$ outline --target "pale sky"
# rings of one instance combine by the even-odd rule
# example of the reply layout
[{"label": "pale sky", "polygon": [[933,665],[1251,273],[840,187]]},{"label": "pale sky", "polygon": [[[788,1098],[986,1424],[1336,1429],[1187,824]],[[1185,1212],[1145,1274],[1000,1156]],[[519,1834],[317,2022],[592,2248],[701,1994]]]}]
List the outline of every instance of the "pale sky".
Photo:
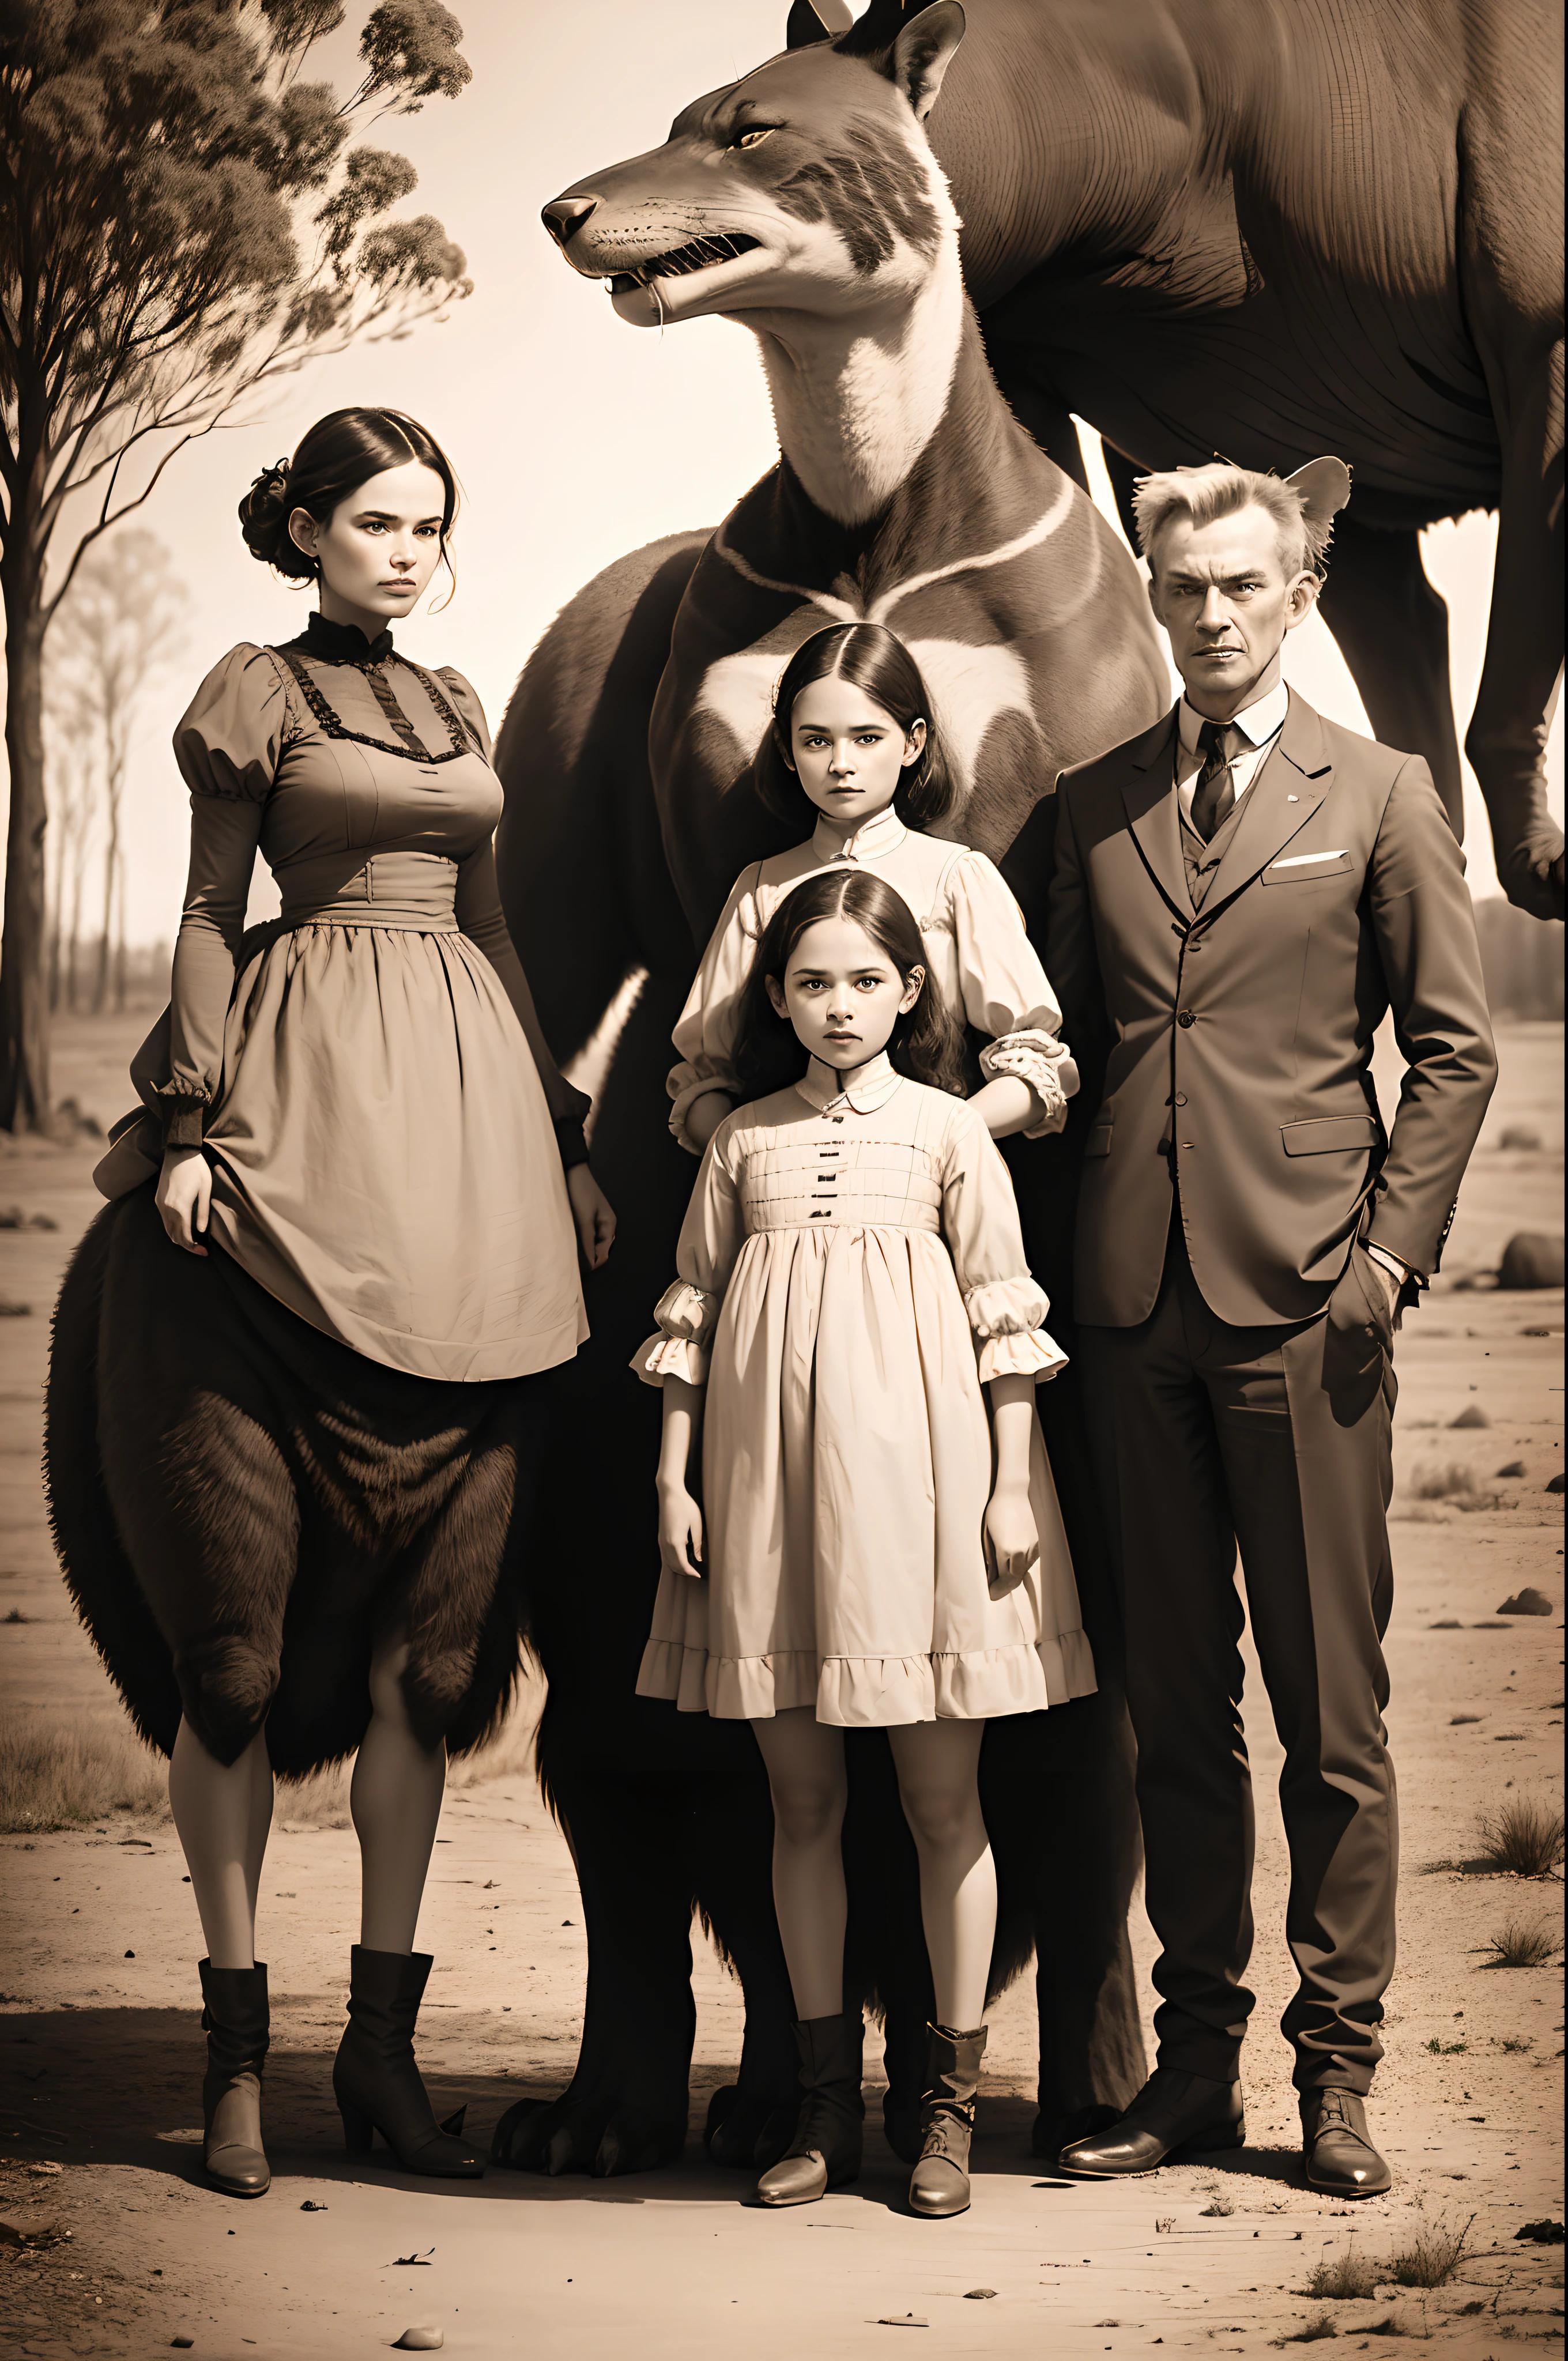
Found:
[{"label": "pale sky", "polygon": [[[459,588],[450,607],[400,627],[400,642],[423,664],[455,664],[477,686],[495,727],[528,652],[559,608],[604,564],[670,531],[714,524],[776,456],[771,416],[751,337],[723,321],[694,322],[660,334],[617,321],[602,291],[568,270],[540,227],[539,206],[594,168],[660,144],[674,114],[694,96],[727,82],[782,44],[788,0],[683,0],[680,8],[650,8],[644,0],[576,0],[565,8],[526,0],[465,0],[459,11],[475,80],[462,98],[376,125],[369,140],[410,154],[422,179],[405,211],[433,211],[466,251],[477,291],[446,320],[399,343],[363,347],[283,381],[256,423],[217,434],[180,456],[138,518],[174,552],[194,609],[183,660],[148,691],[127,790],[129,934],[134,942],[172,938],[186,867],[188,804],[169,749],[171,729],[205,671],[238,639],[284,639],[302,627],[311,594],[291,591],[249,556],[239,538],[235,506],[255,472],[290,448],[318,414],[350,402],[394,404],[422,419],[452,455],[466,497],[455,545]],[[1455,693],[1463,730],[1480,673],[1495,533],[1492,521],[1475,516],[1427,536],[1427,567],[1451,605]],[[1288,642],[1287,675],[1321,710],[1365,730],[1362,707],[1327,631],[1314,620]],[[1479,893],[1497,891],[1484,813],[1471,780],[1466,837],[1472,883]],[[1551,763],[1561,812],[1563,716],[1558,711]],[[261,880],[252,911],[277,906],[269,879]]]}]

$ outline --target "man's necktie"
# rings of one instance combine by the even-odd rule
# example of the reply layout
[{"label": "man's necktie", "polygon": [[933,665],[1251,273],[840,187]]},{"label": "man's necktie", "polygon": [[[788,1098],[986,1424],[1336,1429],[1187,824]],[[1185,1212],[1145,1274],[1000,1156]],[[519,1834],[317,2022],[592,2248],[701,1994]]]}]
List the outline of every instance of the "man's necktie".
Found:
[{"label": "man's necktie", "polygon": [[1205,719],[1199,732],[1199,748],[1205,760],[1194,787],[1190,815],[1192,827],[1207,844],[1234,808],[1235,801],[1230,765],[1244,743],[1243,732],[1234,727]]}]

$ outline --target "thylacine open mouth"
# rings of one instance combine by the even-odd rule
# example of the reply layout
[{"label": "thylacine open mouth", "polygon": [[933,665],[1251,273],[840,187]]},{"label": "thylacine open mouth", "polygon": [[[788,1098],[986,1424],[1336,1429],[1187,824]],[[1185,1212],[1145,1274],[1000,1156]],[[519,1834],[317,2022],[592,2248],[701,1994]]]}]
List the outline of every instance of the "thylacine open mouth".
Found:
[{"label": "thylacine open mouth", "polygon": [[652,279],[685,275],[738,258],[745,252],[759,248],[762,241],[743,233],[733,232],[705,236],[611,275],[607,282],[611,294],[618,294],[648,285]]}]

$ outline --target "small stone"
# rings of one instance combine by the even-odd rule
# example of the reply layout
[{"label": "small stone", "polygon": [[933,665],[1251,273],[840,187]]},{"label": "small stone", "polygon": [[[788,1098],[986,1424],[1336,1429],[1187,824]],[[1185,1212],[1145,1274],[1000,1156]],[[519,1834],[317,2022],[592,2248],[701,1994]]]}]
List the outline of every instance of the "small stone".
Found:
[{"label": "small stone", "polygon": [[391,2349],[428,2351],[443,2349],[444,2341],[443,2330],[438,2326],[429,2323],[411,2325],[395,2341]]},{"label": "small stone", "polygon": [[303,2213],[323,2213],[330,2208],[323,2202],[311,2199],[307,2199],[301,2203],[300,2210]]},{"label": "small stone", "polygon": [[1522,1478],[1529,1473],[1526,1465],[1522,1460],[1515,1459],[1497,1471],[1497,1476],[1499,1480]]},{"label": "small stone", "polygon": [[123,1956],[126,1959],[134,1959],[136,1956],[134,1949],[126,1949]]},{"label": "small stone", "polygon": [[176,2349],[192,2349],[194,2345],[194,2339],[191,2337],[182,2335],[176,2335],[170,2339],[171,2348]]},{"label": "small stone", "polygon": [[1564,1240],[1563,1235],[1521,1233],[1510,1239],[1504,1252],[1498,1276],[1499,1290],[1510,1290],[1559,1288],[1564,1284]]},{"label": "small stone", "polygon": [[1471,1403],[1450,1422],[1452,1430],[1471,1430],[1487,1428],[1491,1423],[1489,1413],[1478,1403]]},{"label": "small stone", "polygon": [[1525,2224],[1515,2232],[1515,2239],[1543,2245],[1564,2245],[1564,2226],[1563,2222],[1549,2219]]},{"label": "small stone", "polygon": [[990,2288],[979,2288],[966,2291],[966,2300],[990,2300],[995,2298],[997,2291]]},{"label": "small stone", "polygon": [[1549,1479],[1545,1488],[1549,1494],[1563,1494],[1565,1488],[1565,1475],[1561,1471]]},{"label": "small stone", "polygon": [[1542,1617],[1550,1617],[1554,1611],[1551,1601],[1543,1593],[1532,1587],[1527,1587],[1519,1593],[1505,1600],[1496,1611],[1498,1615]]}]

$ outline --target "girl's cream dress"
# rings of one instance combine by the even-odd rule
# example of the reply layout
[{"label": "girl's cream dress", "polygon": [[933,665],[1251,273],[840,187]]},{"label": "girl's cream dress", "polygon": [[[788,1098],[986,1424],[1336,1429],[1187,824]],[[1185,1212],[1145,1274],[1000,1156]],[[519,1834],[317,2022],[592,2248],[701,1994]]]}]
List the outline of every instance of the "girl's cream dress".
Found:
[{"label": "girl's cream dress", "polygon": [[994,1460],[982,1383],[1005,1372],[1053,1377],[1065,1358],[1042,1327],[1048,1303],[1026,1269],[1012,1182],[982,1121],[965,1102],[899,1077],[884,1056],[860,1071],[851,1089],[815,1060],[801,1084],[732,1113],[710,1140],[679,1243],[678,1273],[632,1366],[651,1384],[674,1375],[707,1387],[702,1455],[707,1578],[663,1574],[638,1692],[725,1718],[758,1718],[808,1706],[821,1722],[854,1727],[994,1716],[1045,1708],[1094,1689],[1094,1670],[1044,1443],[1035,1422],[1030,1490],[1041,1552],[1020,1587],[992,1598],[982,1531]]},{"label": "girl's cream dress", "polygon": [[1061,1014],[1012,894],[993,863],[976,851],[905,828],[891,807],[869,819],[845,842],[824,821],[806,842],[748,867],[737,881],[707,947],[673,1038],[678,1061],[668,1074],[671,1132],[693,1154],[700,1152],[685,1126],[694,1102],[712,1090],[740,1095],[732,1061],[740,1000],[762,930],[784,896],[808,877],[828,868],[869,869],[905,900],[921,931],[930,972],[952,1014],[987,1038],[979,1060],[982,1077],[1015,1074],[1034,1088],[1043,1113],[1025,1137],[1042,1137],[1061,1129],[1079,1075],[1058,1036]]}]

